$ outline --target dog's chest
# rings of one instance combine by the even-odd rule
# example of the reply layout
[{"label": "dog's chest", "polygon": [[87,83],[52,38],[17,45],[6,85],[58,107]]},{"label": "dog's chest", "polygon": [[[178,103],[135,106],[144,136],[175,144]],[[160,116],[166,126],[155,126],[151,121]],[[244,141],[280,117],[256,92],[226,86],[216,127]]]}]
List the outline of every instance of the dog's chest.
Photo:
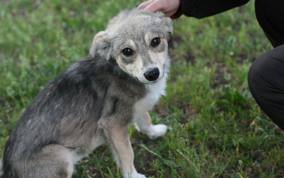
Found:
[{"label": "dog's chest", "polygon": [[161,95],[165,95],[166,81],[166,77],[165,77],[159,81],[158,82],[153,84],[147,85],[146,90],[146,95],[135,103],[134,106],[134,115],[139,114],[143,114],[146,112],[150,111],[158,101]]}]

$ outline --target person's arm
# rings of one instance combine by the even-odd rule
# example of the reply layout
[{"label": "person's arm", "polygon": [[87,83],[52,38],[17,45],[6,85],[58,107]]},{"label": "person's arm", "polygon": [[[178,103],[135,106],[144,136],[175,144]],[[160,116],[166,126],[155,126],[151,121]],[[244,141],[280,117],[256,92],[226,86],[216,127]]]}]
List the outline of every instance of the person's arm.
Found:
[{"label": "person's arm", "polygon": [[246,4],[249,0],[180,0],[180,5],[176,15],[182,14],[193,17],[200,18],[211,16],[225,11],[233,8],[239,6]]},{"label": "person's arm", "polygon": [[248,2],[250,0],[147,0],[149,1],[145,1],[138,6],[139,9],[144,9],[144,10],[153,12],[160,11],[166,14],[167,16],[171,17],[176,18],[183,14],[187,16],[195,17],[197,18],[201,18],[213,15],[230,9],[235,7],[240,6]]}]

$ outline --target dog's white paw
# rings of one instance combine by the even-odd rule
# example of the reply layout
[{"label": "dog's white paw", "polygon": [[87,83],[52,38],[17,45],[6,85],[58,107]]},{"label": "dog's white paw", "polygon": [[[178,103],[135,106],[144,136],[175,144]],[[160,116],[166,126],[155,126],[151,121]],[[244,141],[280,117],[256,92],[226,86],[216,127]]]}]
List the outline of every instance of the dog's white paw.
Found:
[{"label": "dog's white paw", "polygon": [[165,135],[165,134],[167,131],[168,127],[166,125],[162,124],[158,124],[156,125],[152,125],[147,134],[150,139],[155,139],[164,135]]},{"label": "dog's white paw", "polygon": [[136,172],[134,172],[130,174],[125,175],[124,178],[146,178],[146,176],[135,171]]},{"label": "dog's white paw", "polygon": [[142,174],[136,173],[134,176],[133,174],[131,178],[146,178],[146,176]]}]

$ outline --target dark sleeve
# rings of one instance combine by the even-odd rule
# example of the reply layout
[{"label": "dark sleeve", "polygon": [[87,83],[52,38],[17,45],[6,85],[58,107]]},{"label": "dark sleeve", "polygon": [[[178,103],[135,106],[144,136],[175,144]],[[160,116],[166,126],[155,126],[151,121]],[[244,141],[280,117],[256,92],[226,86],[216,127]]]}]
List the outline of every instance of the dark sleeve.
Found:
[{"label": "dark sleeve", "polygon": [[249,0],[180,0],[180,7],[175,17],[179,16],[183,14],[184,15],[193,17],[200,18],[211,16],[216,14],[233,8],[239,6],[246,4]]}]

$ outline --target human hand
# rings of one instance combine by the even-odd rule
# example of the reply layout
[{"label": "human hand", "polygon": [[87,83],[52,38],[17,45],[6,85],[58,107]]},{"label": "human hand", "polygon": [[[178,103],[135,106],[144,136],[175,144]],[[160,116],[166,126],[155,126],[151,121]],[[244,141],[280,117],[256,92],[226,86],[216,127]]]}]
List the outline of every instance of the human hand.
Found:
[{"label": "human hand", "polygon": [[161,11],[161,12],[165,13],[166,16],[171,17],[176,13],[180,5],[180,0],[148,0],[146,1],[145,1],[138,6],[138,9],[141,9],[147,11],[154,12]]}]

